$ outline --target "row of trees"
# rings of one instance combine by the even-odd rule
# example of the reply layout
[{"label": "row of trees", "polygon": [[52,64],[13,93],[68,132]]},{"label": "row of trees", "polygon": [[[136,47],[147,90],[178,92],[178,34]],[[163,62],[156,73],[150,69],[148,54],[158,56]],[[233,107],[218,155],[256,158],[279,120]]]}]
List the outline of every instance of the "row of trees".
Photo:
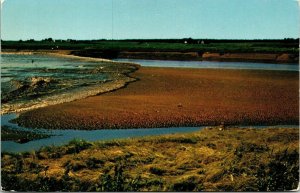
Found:
[{"label": "row of trees", "polygon": [[[299,38],[294,38],[274,39],[260,39],[246,40],[239,39],[241,40],[235,39],[199,39],[187,38],[184,38],[180,39],[133,39],[113,40],[114,41],[118,41],[133,42],[131,41],[143,43],[144,42],[151,42],[172,43],[180,43],[184,42],[191,43],[199,43],[203,42],[212,43],[232,43],[253,42],[283,42],[287,43],[288,42],[293,43],[297,43],[299,42]],[[103,39],[85,40],[81,40],[69,39],[65,40],[61,39],[54,39],[50,37],[42,40],[36,40],[32,39],[24,40],[20,39],[19,42],[40,42],[38,41],[47,42],[94,42],[107,41],[107,39]],[[0,42],[3,42],[2,38]]]},{"label": "row of trees", "polygon": [[[76,42],[77,40],[70,39],[64,40],[60,40],[62,39],[55,40],[52,38],[46,38],[40,41],[43,42]],[[38,40],[31,39],[25,40],[20,39],[19,42],[38,42]]]}]

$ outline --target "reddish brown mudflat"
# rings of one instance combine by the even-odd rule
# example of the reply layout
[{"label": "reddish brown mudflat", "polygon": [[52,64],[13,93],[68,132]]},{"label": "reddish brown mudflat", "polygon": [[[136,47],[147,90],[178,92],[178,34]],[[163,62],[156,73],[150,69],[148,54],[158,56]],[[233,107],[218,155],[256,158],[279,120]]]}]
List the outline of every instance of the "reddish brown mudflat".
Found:
[{"label": "reddish brown mudflat", "polygon": [[254,125],[265,124],[269,125],[278,124],[299,124],[299,97],[298,93],[299,85],[298,72],[270,71],[240,70],[200,69],[154,68],[142,67],[131,75],[139,80],[130,84],[125,88],[108,93],[68,103],[61,104],[38,109],[21,114],[18,122],[25,126],[54,129],[93,129],[116,128],[139,128],[185,126],[218,125],[222,123],[229,124]]}]

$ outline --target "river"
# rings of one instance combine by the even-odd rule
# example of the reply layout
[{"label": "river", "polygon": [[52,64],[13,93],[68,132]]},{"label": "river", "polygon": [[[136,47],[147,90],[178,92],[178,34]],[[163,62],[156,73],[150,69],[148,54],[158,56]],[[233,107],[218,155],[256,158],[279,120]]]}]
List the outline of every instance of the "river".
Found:
[{"label": "river", "polygon": [[[62,91],[72,92],[78,87],[101,84],[107,80],[115,78],[115,74],[110,71],[115,69],[108,66],[111,64],[77,61],[73,59],[56,58],[47,56],[31,55],[11,55],[7,56],[3,55],[1,63],[1,81],[2,85],[1,90],[2,100],[3,96],[9,99],[17,96],[6,96],[5,94],[27,85],[36,87],[36,83],[39,83],[43,85],[44,90],[40,91],[32,90],[29,92],[37,92],[55,95],[63,93]],[[187,127],[165,128],[148,128],[116,130],[109,129],[88,131],[82,130],[51,130],[23,128],[9,121],[17,117],[17,114],[6,114],[1,116],[1,126],[5,125],[15,129],[21,129],[33,131],[39,130],[52,135],[48,138],[36,140],[24,144],[20,144],[12,141],[1,141],[1,151],[16,152],[30,151],[39,149],[43,146],[56,145],[62,145],[67,143],[74,138],[92,141],[130,138],[135,137],[192,132],[202,129],[204,127]],[[143,66],[162,67],[202,68],[237,69],[266,70],[274,70],[299,71],[299,65],[295,64],[276,64],[237,62],[178,61],[150,60],[119,59],[115,61],[139,63]],[[30,101],[30,97],[27,97],[29,91],[25,89],[25,95],[17,95],[22,102],[26,101]],[[44,78],[33,83],[33,77],[42,77]],[[93,74],[89,73],[96,68],[101,69]],[[298,127],[289,125],[279,127]],[[70,85],[77,87],[70,90]],[[110,68],[106,71],[101,70],[105,68]],[[257,129],[263,126],[256,126]]]},{"label": "river", "polygon": [[115,130],[111,129],[95,130],[90,131],[84,130],[59,130],[33,129],[21,127],[16,124],[9,122],[18,116],[15,114],[7,114],[1,116],[1,126],[5,125],[10,127],[14,129],[34,131],[38,130],[51,135],[49,138],[47,138],[31,141],[27,143],[22,144],[11,141],[1,141],[1,150],[8,152],[21,152],[28,151],[37,150],[43,146],[60,145],[66,144],[73,139],[81,139],[89,141],[121,139],[136,137],[147,136],[159,135],[177,133],[184,133],[196,131],[201,129],[204,127],[183,127],[161,128],[155,128],[125,129],[121,129]]},{"label": "river", "polygon": [[189,68],[197,68],[224,69],[237,69],[258,70],[272,70],[293,71],[299,71],[299,65],[295,63],[296,64],[287,64],[265,63],[243,62],[227,62],[205,61],[182,61],[160,60],[152,60],[130,59],[117,59],[114,61],[127,62],[131,62],[140,64],[141,66],[156,67],[168,67]]}]

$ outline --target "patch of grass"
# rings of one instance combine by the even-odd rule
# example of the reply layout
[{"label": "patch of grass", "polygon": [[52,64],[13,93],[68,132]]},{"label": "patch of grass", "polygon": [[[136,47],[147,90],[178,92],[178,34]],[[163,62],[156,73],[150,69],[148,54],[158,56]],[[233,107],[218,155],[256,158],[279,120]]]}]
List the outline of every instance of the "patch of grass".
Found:
[{"label": "patch of grass", "polygon": [[267,142],[275,142],[288,143],[292,141],[299,141],[299,137],[298,135],[294,135],[291,133],[280,133],[276,134],[267,138]]},{"label": "patch of grass", "polygon": [[100,159],[98,159],[94,157],[90,157],[85,161],[87,168],[92,169],[100,168],[104,163],[104,161]]},{"label": "patch of grass", "polygon": [[161,138],[157,140],[157,142],[162,143],[168,142],[179,143],[194,144],[196,144],[200,139],[196,137],[192,137],[188,138],[184,137],[172,137],[168,138]]},{"label": "patch of grass", "polygon": [[87,165],[83,163],[80,161],[68,160],[67,162],[63,164],[63,167],[67,168],[66,169],[65,175],[66,173],[67,175],[69,171],[73,171],[75,172],[88,167],[87,166]]},{"label": "patch of grass", "polygon": [[75,139],[71,141],[70,141],[68,145],[67,146],[66,154],[79,153],[81,151],[87,149],[92,146],[92,144],[84,140],[81,140]]},{"label": "patch of grass", "polygon": [[121,146],[125,145],[125,142],[121,141],[112,140],[112,141],[97,142],[96,143],[98,147],[103,148],[115,146]]},{"label": "patch of grass", "polygon": [[261,153],[265,152],[269,150],[269,147],[265,145],[258,145],[254,143],[246,143],[242,142],[236,149],[235,151],[235,155],[239,156],[237,157],[241,157],[246,153]]},{"label": "patch of grass", "polygon": [[208,147],[212,149],[216,149],[216,145],[213,143],[208,143],[206,144],[207,146]]},{"label": "patch of grass", "polygon": [[[300,131],[296,128],[260,129],[243,129],[235,128],[219,131],[216,127],[199,131],[193,133],[146,137],[135,139],[91,143],[79,140],[75,140],[66,145],[59,147],[44,147],[36,152],[16,154],[3,152],[1,160],[2,170],[2,185],[5,190],[30,191],[166,191],[265,191],[293,190],[298,184],[299,154],[299,140],[292,140],[291,136],[298,136]],[[222,138],[217,134],[222,133]],[[276,140],[267,140],[271,138]]]}]

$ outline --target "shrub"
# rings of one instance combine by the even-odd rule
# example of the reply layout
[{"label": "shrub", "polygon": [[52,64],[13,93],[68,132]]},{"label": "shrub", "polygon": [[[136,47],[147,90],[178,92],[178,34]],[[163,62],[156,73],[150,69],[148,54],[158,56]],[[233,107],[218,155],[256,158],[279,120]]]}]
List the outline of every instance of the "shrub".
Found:
[{"label": "shrub", "polygon": [[204,189],[203,183],[198,180],[197,179],[195,176],[192,176],[177,182],[171,185],[170,190],[171,191],[200,191]]},{"label": "shrub", "polygon": [[133,179],[129,179],[129,182],[127,183],[125,183],[125,189],[123,190],[128,191],[139,191],[141,187],[145,185],[147,183],[143,182],[143,181],[141,177],[139,176],[137,176],[137,177]]},{"label": "shrub", "polygon": [[70,141],[67,147],[68,147],[66,151],[66,154],[78,153],[83,150],[87,149],[92,146],[92,144],[84,140],[81,140],[75,139],[71,141]]},{"label": "shrub", "polygon": [[111,174],[106,173],[100,177],[99,182],[96,186],[95,190],[98,191],[119,191],[117,192],[124,191],[139,191],[146,183],[142,180],[140,176],[138,176],[135,178],[130,178],[125,176],[123,172],[124,165],[119,163],[115,165],[114,172],[114,173],[110,175]]},{"label": "shrub", "polygon": [[68,160],[65,164],[62,165],[64,166],[66,170],[65,174],[69,173],[66,171],[70,171],[71,170],[75,172],[76,171],[78,171],[87,167],[85,164],[86,163],[82,163],[79,161]]},{"label": "shrub", "polygon": [[122,146],[126,144],[127,143],[119,141],[115,140],[117,141],[112,140],[112,141],[99,142],[97,143],[98,147],[103,148],[111,147],[116,146],[118,146],[116,147]]},{"label": "shrub", "polygon": [[103,163],[104,165],[104,161],[102,160],[100,160],[94,157],[90,157],[92,158],[88,158],[85,163],[86,163],[86,165],[89,169],[93,169],[100,168]]},{"label": "shrub", "polygon": [[155,179],[152,178],[146,182],[146,185],[149,186],[154,186],[158,187],[156,186],[162,187],[164,183],[163,183],[162,179],[153,178]]},{"label": "shrub", "polygon": [[256,174],[257,180],[257,184],[259,191],[283,191],[295,189],[298,187],[299,181],[299,153],[295,150],[289,153],[286,149],[285,151],[277,153],[274,158],[274,159],[270,161],[267,165],[260,165],[259,169]]},{"label": "shrub", "polygon": [[154,167],[150,167],[149,171],[153,174],[159,175],[163,175],[166,171],[166,170],[160,168]]},{"label": "shrub", "polygon": [[157,140],[158,142],[163,143],[168,142],[181,143],[192,144],[196,144],[199,139],[196,137],[189,137],[191,138],[183,137],[179,137],[175,138],[162,138]]},{"label": "shrub", "polygon": [[216,145],[213,143],[207,143],[206,146],[212,149],[216,149]]},{"label": "shrub", "polygon": [[234,153],[234,154],[240,158],[242,157],[244,153],[249,153],[253,152],[258,153],[262,153],[269,150],[269,147],[268,146],[258,145],[253,143],[249,143],[241,142],[243,143],[239,145],[236,149]]}]

